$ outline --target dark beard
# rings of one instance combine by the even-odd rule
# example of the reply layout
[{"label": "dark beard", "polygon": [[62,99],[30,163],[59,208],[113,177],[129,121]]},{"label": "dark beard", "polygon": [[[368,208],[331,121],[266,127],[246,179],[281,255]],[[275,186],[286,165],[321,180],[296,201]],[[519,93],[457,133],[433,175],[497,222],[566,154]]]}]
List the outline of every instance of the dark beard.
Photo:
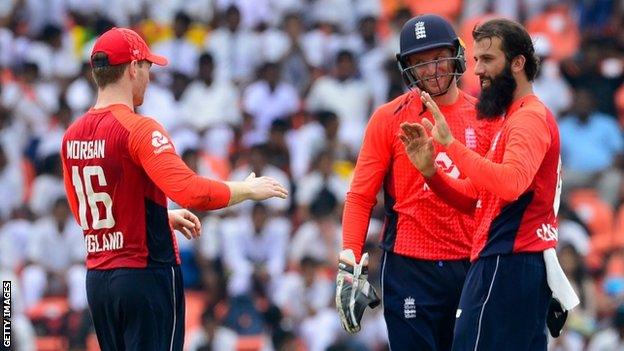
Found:
[{"label": "dark beard", "polygon": [[504,114],[513,100],[513,95],[516,88],[517,84],[512,74],[510,64],[506,64],[505,69],[491,81],[489,87],[482,90],[476,106],[479,119],[494,119]]}]

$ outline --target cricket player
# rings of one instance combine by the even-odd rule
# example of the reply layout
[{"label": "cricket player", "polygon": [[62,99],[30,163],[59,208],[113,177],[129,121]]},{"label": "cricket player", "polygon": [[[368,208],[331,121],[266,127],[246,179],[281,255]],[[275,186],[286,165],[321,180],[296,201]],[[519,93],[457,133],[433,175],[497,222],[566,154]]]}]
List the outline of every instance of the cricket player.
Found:
[{"label": "cricket player", "polygon": [[[569,283],[561,271],[558,276],[560,283],[554,280],[560,267],[553,252],[557,242],[557,215],[561,185],[560,141],[556,120],[546,106],[533,94],[532,83],[539,65],[530,36],[520,24],[506,19],[493,19],[473,29],[475,70],[480,79],[482,90],[477,107],[480,118],[487,119],[504,114],[502,129],[497,134],[487,155],[483,157],[466,147],[454,137],[455,133],[447,122],[446,114],[425,91],[420,97],[435,118],[435,123],[423,118],[422,124],[403,124],[401,139],[412,162],[422,173],[433,190],[449,203],[466,213],[474,213],[477,225],[471,255],[472,265],[468,273],[459,304],[453,342],[453,350],[547,350],[546,319],[553,292],[557,296]],[[468,179],[453,179],[435,164],[433,138]],[[560,301],[565,312],[578,303],[577,295],[568,292]]]},{"label": "cricket player", "polygon": [[[384,251],[381,273],[384,314],[391,350],[450,350],[456,311],[465,277],[468,270],[474,220],[446,204],[431,191],[420,174],[412,165],[398,137],[401,123],[419,121],[423,118],[432,118],[420,99],[419,91],[428,91],[448,117],[450,128],[466,148],[482,155],[487,151],[497,124],[492,121],[480,121],[476,119],[475,99],[457,88],[457,80],[465,70],[464,47],[451,25],[441,17],[434,15],[423,15],[411,19],[403,27],[400,37],[400,52],[397,56],[398,65],[406,83],[411,90],[376,110],[369,121],[346,200],[343,218],[343,251],[341,252],[337,280],[336,304],[344,328],[352,334],[360,330],[360,320],[367,304],[373,307],[379,302],[377,294],[367,281],[367,254],[362,252],[365,241],[372,209],[376,202],[376,196],[382,186],[385,200],[385,221],[381,245]],[[465,177],[443,150],[439,149],[435,162],[448,177],[461,179]]]},{"label": "cricket player", "polygon": [[178,156],[167,132],[154,119],[136,114],[134,108],[142,104],[152,64],[167,65],[167,59],[152,53],[142,38],[131,29],[113,28],[97,39],[91,55],[91,65],[98,90],[96,105],[72,124],[65,133],[61,150],[65,185],[72,212],[84,231],[87,253],[87,297],[101,350],[182,350],[184,337],[184,298],[179,254],[172,228],[180,231],[189,239],[200,235],[200,223],[197,217],[187,210],[167,211],[167,197],[184,207],[207,210],[230,206],[246,199],[261,200],[273,197],[285,198],[288,192],[275,180],[265,177],[256,178],[253,173],[243,182],[222,182],[200,177],[192,172]]}]

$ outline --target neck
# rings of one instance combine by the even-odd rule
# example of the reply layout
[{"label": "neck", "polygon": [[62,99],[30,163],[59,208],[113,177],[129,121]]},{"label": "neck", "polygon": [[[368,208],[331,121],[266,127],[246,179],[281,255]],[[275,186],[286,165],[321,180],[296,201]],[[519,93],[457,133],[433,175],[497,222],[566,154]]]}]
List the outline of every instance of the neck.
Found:
[{"label": "neck", "polygon": [[102,89],[98,89],[97,99],[95,105],[92,107],[96,109],[107,107],[116,104],[120,104],[128,106],[130,109],[134,110],[134,106],[132,96],[132,94],[127,92],[118,85],[110,85]]},{"label": "neck", "polygon": [[450,105],[454,104],[457,100],[459,96],[459,89],[458,89],[456,84],[452,83],[448,91],[444,94],[439,96],[433,97],[433,98],[436,103],[436,104],[444,106],[445,105]]},{"label": "neck", "polygon": [[533,93],[533,91],[531,82],[527,81],[521,81],[523,82],[518,82],[518,84],[514,92],[513,102],[514,101],[516,101],[528,95],[534,94]]}]

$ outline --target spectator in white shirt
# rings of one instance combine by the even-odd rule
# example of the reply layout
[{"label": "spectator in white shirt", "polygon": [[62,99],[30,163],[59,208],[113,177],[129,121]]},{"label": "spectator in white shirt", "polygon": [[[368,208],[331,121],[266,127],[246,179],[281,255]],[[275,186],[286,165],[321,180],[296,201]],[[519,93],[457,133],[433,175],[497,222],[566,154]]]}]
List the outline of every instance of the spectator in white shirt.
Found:
[{"label": "spectator in white shirt", "polygon": [[325,188],[315,198],[310,207],[311,220],[304,223],[295,233],[292,240],[289,255],[289,261],[290,265],[296,265],[303,257],[308,256],[312,257],[328,265],[330,265],[337,261],[341,243],[341,227],[336,216],[337,201],[335,196]]},{"label": "spectator in white shirt", "polygon": [[40,139],[37,145],[35,154],[37,162],[51,155],[58,154],[61,147],[63,136],[66,130],[72,122],[72,112],[70,108],[63,99],[59,99],[59,108],[50,120],[50,122],[45,137]]},{"label": "spectator in white shirt", "polygon": [[[409,9],[405,7],[400,7],[402,8],[397,9],[390,20],[389,26],[390,32],[386,37],[385,42],[383,46],[387,53],[393,56],[399,51],[400,41],[400,34],[401,30],[406,22],[411,19],[413,15]],[[394,71],[396,71],[396,60],[392,60],[394,61]]]},{"label": "spectator in white shirt", "polygon": [[196,74],[197,66],[197,60],[199,56],[198,48],[192,43],[185,38],[191,24],[191,18],[181,10],[175,16],[173,23],[173,27],[174,37],[159,43],[154,46],[154,52],[168,58],[169,64],[165,67],[153,68],[154,72],[157,76],[163,75],[166,83],[170,78],[169,73],[173,71],[181,72],[187,76],[191,77]]},{"label": "spectator in white shirt", "polygon": [[36,217],[42,217],[51,213],[54,202],[57,198],[65,195],[65,188],[63,184],[63,170],[61,166],[61,157],[58,152],[48,156],[39,162],[38,170],[38,174],[33,182],[28,203],[30,209]]},{"label": "spectator in white shirt", "polygon": [[230,329],[220,325],[219,321],[215,315],[214,307],[209,307],[202,313],[201,320],[201,328],[190,333],[188,344],[188,351],[199,351],[204,349],[230,351],[236,350],[237,336],[235,332]]},{"label": "spectator in white shirt", "polygon": [[304,256],[298,264],[299,271],[294,270],[287,273],[281,281],[274,297],[274,302],[280,309],[288,320],[295,325],[300,325],[303,320],[309,316],[314,315],[319,311],[330,306],[334,295],[334,282],[325,275],[322,274],[322,262],[310,256]]},{"label": "spectator in white shirt", "polygon": [[309,210],[312,203],[324,189],[329,192],[335,197],[339,203],[344,203],[345,195],[349,188],[349,181],[340,177],[333,171],[334,159],[333,151],[325,150],[317,154],[313,164],[313,168],[309,174],[298,180],[297,185],[296,201],[298,216],[303,220],[307,219],[309,215]]},{"label": "spectator in white shirt", "polygon": [[255,37],[254,33],[240,27],[241,17],[239,9],[235,6],[231,4],[227,9],[222,17],[225,23],[220,27],[213,31],[207,38],[205,44],[205,48],[214,55],[217,70],[218,78],[230,79],[237,85],[245,83],[250,79],[258,61],[258,54],[262,49]]},{"label": "spectator in white shirt", "polygon": [[[169,133],[173,133],[184,124],[182,110],[181,101],[177,100],[172,90],[167,86],[165,86],[157,82],[153,82],[147,86],[144,102],[138,109],[141,114],[155,118]],[[178,74],[178,79],[183,79]]]},{"label": "spectator in white shirt", "polygon": [[73,80],[71,84],[68,87],[64,95],[67,102],[72,111],[72,120],[80,116],[90,108],[94,101],[95,93],[93,78],[91,72],[91,68],[89,62],[84,62],[82,65],[81,74],[77,79]]},{"label": "spectator in white shirt", "polygon": [[331,150],[336,160],[356,162],[355,161],[358,149],[355,149],[349,144],[340,138],[340,130],[341,130],[339,117],[333,111],[319,111],[314,114],[322,127],[324,132],[324,138],[323,142],[316,145],[317,149],[317,153],[323,150]]},{"label": "spectator in white shirt", "polygon": [[[341,337],[346,337],[346,333],[340,325],[340,319],[334,307],[324,309],[304,320],[299,327],[299,334],[307,350],[312,351],[322,351],[331,350],[331,346]],[[335,347],[339,350],[350,350],[350,348],[344,347]],[[362,348],[352,348],[358,350]]]},{"label": "spectator in white shirt", "polygon": [[22,206],[11,213],[11,218],[0,227],[0,251],[2,254],[0,257],[0,268],[10,270],[15,272],[23,267],[27,259],[28,241],[32,233],[33,224],[30,218],[30,214],[26,206]]},{"label": "spectator in white shirt", "polygon": [[0,145],[5,153],[9,163],[21,164],[24,150],[26,146],[26,143],[30,141],[25,138],[26,132],[26,128],[25,124],[14,120],[12,111],[11,111],[0,104]]},{"label": "spectator in white shirt", "polygon": [[624,349],[624,305],[620,305],[617,309],[613,317],[611,325],[609,328],[597,333],[593,336],[588,344],[587,351],[618,351]]},{"label": "spectator in white shirt", "polygon": [[339,138],[348,144],[354,149],[359,150],[367,119],[372,107],[372,96],[366,84],[358,75],[356,58],[352,52],[343,49],[337,54],[334,68],[333,75],[321,77],[313,83],[307,102],[307,108],[313,111],[330,110],[336,112],[340,121]]},{"label": "spectator in white shirt", "polygon": [[39,41],[33,42],[26,53],[27,60],[34,62],[38,65],[42,77],[47,80],[52,79],[67,80],[72,78],[79,74],[81,65],[76,54],[74,54],[72,42],[69,34],[63,32],[61,28],[54,25],[48,24],[43,29]]},{"label": "spectator in white shirt", "polygon": [[558,118],[571,107],[572,101],[572,92],[569,85],[562,76],[559,69],[559,63],[549,58],[551,51],[551,44],[548,38],[544,36],[539,36],[534,39],[535,45],[535,53],[540,59],[540,68],[533,82],[533,91],[548,108],[552,111],[556,118]]},{"label": "spectator in white shirt", "polygon": [[304,123],[297,128],[288,130],[286,140],[291,158],[291,174],[294,179],[299,179],[309,172],[314,156],[321,150],[325,142],[325,133],[323,127],[316,120],[311,113],[304,111],[297,116]]},{"label": "spectator in white shirt", "polygon": [[354,5],[351,0],[314,0],[311,6],[310,14],[313,19],[320,22],[330,23],[339,27],[341,31],[346,32],[353,30],[355,27],[355,16]]},{"label": "spectator in white shirt", "polygon": [[374,106],[379,106],[387,101],[387,93],[389,82],[385,72],[384,64],[388,58],[393,58],[380,44],[380,40],[377,34],[378,23],[377,18],[371,15],[366,15],[359,19],[358,33],[350,38],[348,46],[357,54],[359,65],[359,69],[374,98]]},{"label": "spectator in white shirt", "polygon": [[22,173],[21,164],[16,160],[12,161],[4,150],[3,145],[0,143],[0,199],[3,199],[0,202],[0,223],[8,220],[12,212],[21,205],[24,199],[24,177]]},{"label": "spectator in white shirt", "polygon": [[240,11],[242,20],[241,21],[241,26],[246,29],[252,30],[256,28],[260,25],[271,23],[271,18],[274,14],[272,12],[272,4],[270,4],[276,0],[217,0],[218,7],[221,9],[225,9],[230,6],[236,6]]},{"label": "spectator in white shirt", "polygon": [[51,83],[45,82],[41,79],[40,70],[37,63],[30,62],[26,62],[21,66],[20,81],[11,82],[3,86],[1,92],[1,103],[7,108],[13,111],[14,123],[25,125],[25,134],[21,138],[27,140],[31,137],[35,138],[44,136],[48,125],[50,116],[58,109],[59,92],[57,86]]},{"label": "spectator in white shirt", "polygon": [[282,59],[282,70],[285,81],[294,86],[301,97],[305,95],[310,86],[310,64],[304,50],[304,38],[303,34],[305,30],[300,14],[290,13],[283,18],[282,29],[288,39],[289,45]]},{"label": "spectator in white shirt", "polygon": [[17,66],[23,58],[31,45],[30,40],[24,36],[19,36],[17,33],[19,30],[20,23],[15,17],[9,18],[2,24],[2,17],[0,14],[0,67],[7,68],[12,68]]},{"label": "spectator in white shirt", "polygon": [[228,293],[232,296],[257,293],[261,296],[271,296],[276,284],[284,272],[286,260],[285,258],[291,227],[290,221],[282,217],[270,217],[267,207],[262,203],[255,203],[252,210],[251,217],[243,215],[225,224],[224,231],[224,255],[225,265],[231,273],[228,285]]},{"label": "spectator in white shirt", "polygon": [[67,289],[70,307],[74,310],[79,311],[87,307],[86,300],[85,282],[86,270],[84,266],[84,260],[86,256],[82,230],[75,221],[71,214],[67,200],[63,197],[58,197],[54,202],[52,214],[37,221],[34,226],[29,240],[27,256],[30,263],[24,269],[22,273],[25,295],[25,303],[28,309],[36,304],[47,292],[55,294],[62,293]]},{"label": "spectator in white shirt", "polygon": [[255,127],[258,133],[266,136],[273,120],[286,118],[297,110],[300,104],[298,94],[295,88],[281,79],[280,68],[279,64],[270,62],[264,64],[260,70],[260,79],[246,88],[243,95],[243,105],[245,110],[253,116]]},{"label": "spectator in white shirt", "polygon": [[39,174],[34,180],[32,184],[30,199],[28,204],[32,212],[38,217],[43,217],[51,213],[54,202],[57,198],[65,195],[65,189],[63,184],[61,160],[59,153],[55,153],[44,158],[40,163],[39,169]]},{"label": "spectator in white shirt", "polygon": [[268,162],[291,176],[291,159],[286,136],[290,126],[289,121],[278,119],[279,120],[274,120],[271,126],[269,134],[269,138],[266,144],[267,148]]},{"label": "spectator in white shirt", "polygon": [[189,126],[201,132],[211,127],[216,127],[226,125],[239,125],[241,122],[241,114],[238,102],[239,94],[235,86],[229,80],[216,78],[214,72],[214,57],[209,53],[204,53],[199,57],[198,64],[198,75],[196,79],[192,81],[184,93],[181,100],[181,111],[184,122]]},{"label": "spectator in white shirt", "polygon": [[[268,163],[267,146],[264,144],[258,144],[251,147],[248,153],[248,164],[240,166],[234,170],[231,176],[231,180],[244,180],[252,171],[258,176],[267,176],[275,179],[287,189],[291,189],[291,184],[287,174],[275,166]],[[273,215],[282,215],[289,209],[290,201],[282,199],[270,199],[263,202]],[[231,210],[247,214],[251,211],[252,202],[243,202],[232,207]]]},{"label": "spectator in white shirt", "polygon": [[324,69],[333,66],[334,59],[336,54],[340,49],[344,41],[344,37],[339,32],[336,24],[320,19],[314,22],[314,28],[303,35],[302,47],[306,56],[307,62],[316,69]]}]

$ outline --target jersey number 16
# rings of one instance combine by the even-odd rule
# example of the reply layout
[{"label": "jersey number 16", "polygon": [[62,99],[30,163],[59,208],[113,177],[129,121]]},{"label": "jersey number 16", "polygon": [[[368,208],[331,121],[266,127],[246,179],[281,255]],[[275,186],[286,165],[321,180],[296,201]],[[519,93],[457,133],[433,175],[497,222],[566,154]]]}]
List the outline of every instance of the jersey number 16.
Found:
[{"label": "jersey number 16", "polygon": [[[107,229],[112,228],[115,224],[112,212],[112,198],[107,192],[94,192],[92,182],[92,177],[96,175],[99,186],[106,186],[107,184],[102,166],[85,166],[82,170],[82,178],[78,166],[72,166],[72,181],[78,200],[78,211],[80,224],[83,230],[88,230],[89,226],[87,222],[86,210],[87,204],[90,209],[92,220],[92,229]],[[103,203],[105,210],[105,217],[100,219],[100,212],[98,208],[98,203]]]}]

